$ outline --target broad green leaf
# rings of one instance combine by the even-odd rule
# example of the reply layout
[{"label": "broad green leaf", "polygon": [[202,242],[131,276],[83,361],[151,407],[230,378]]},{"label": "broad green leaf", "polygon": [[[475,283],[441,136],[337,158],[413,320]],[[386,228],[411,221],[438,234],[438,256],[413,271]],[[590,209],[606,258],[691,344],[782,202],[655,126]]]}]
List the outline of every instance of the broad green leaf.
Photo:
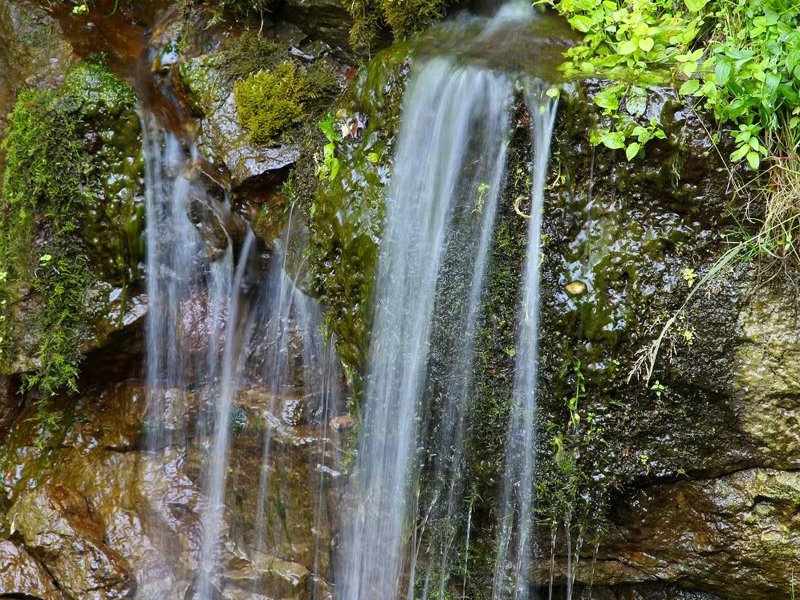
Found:
[{"label": "broad green leaf", "polygon": [[340,170],[341,164],[340,160],[337,158],[333,158],[330,162],[330,169],[329,180],[331,181],[335,180],[335,179],[338,174]]},{"label": "broad green leaf", "polygon": [[698,12],[705,7],[709,0],[685,0],[685,4],[688,10],[692,12]]},{"label": "broad green leaf", "polygon": [[636,51],[637,47],[637,43],[632,40],[626,40],[619,45],[618,50],[621,55],[628,55],[632,54]]},{"label": "broad green leaf", "polygon": [[732,65],[730,61],[722,59],[717,64],[715,68],[715,77],[717,85],[724,86],[728,81],[732,72]]},{"label": "broad green leaf", "polygon": [[654,45],[654,40],[650,37],[639,40],[638,45],[641,50],[648,52],[653,49]]},{"label": "broad green leaf", "polygon": [[583,33],[588,33],[592,26],[592,20],[588,17],[584,15],[575,15],[574,17],[570,18],[568,22],[575,29]]},{"label": "broad green leaf", "polygon": [[628,113],[636,117],[641,116],[645,113],[647,106],[647,94],[644,89],[637,87],[633,87],[626,99],[625,106]]},{"label": "broad green leaf", "polygon": [[627,146],[626,151],[626,156],[629,161],[636,157],[639,152],[641,148],[641,144],[634,142]]},{"label": "broad green leaf", "polygon": [[685,82],[681,87],[678,94],[685,95],[691,95],[698,91],[700,87],[700,83],[697,79],[693,79]]},{"label": "broad green leaf", "polygon": [[601,143],[607,147],[611,149],[620,149],[625,147],[625,137],[623,133],[619,132],[605,132],[601,137]]},{"label": "broad green leaf", "polygon": [[594,99],[595,104],[610,111],[616,111],[619,107],[620,95],[624,86],[616,85],[606,88],[597,94]]},{"label": "broad green leaf", "polygon": [[334,119],[332,115],[329,115],[328,117],[318,123],[319,128],[330,142],[333,143],[339,139],[334,127]]},{"label": "broad green leaf", "polygon": [[760,162],[760,155],[756,152],[749,152],[746,157],[749,165],[752,170],[757,170],[759,166]]},{"label": "broad green leaf", "polygon": [[743,158],[747,154],[750,149],[749,146],[746,145],[741,147],[735,151],[730,155],[730,161],[737,162]]}]

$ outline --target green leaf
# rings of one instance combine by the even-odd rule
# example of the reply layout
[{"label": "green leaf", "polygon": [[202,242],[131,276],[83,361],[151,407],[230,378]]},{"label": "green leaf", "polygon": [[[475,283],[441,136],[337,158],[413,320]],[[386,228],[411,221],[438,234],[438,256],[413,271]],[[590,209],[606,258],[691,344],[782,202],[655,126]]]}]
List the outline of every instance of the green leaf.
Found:
[{"label": "green leaf", "polygon": [[638,45],[641,50],[648,52],[653,49],[654,45],[654,40],[650,37],[639,40]]},{"label": "green leaf", "polygon": [[333,158],[330,162],[330,168],[329,181],[334,181],[340,170],[341,163],[338,158]]},{"label": "green leaf", "polygon": [[747,154],[746,158],[751,169],[753,170],[757,170],[759,166],[760,162],[760,155],[756,152],[752,151]]},{"label": "green leaf", "polygon": [[748,145],[744,145],[735,151],[730,155],[730,160],[736,162],[740,160],[747,154],[750,149]]},{"label": "green leaf", "polygon": [[625,137],[623,133],[619,132],[607,132],[601,135],[600,140],[602,144],[611,149],[620,149],[625,147]]},{"label": "green leaf", "polygon": [[584,15],[577,15],[569,19],[569,23],[572,27],[578,31],[583,33],[587,33],[591,29],[592,25],[592,20],[588,17]]},{"label": "green leaf", "polygon": [[329,115],[328,117],[318,122],[318,126],[327,139],[332,143],[338,141],[339,137],[335,130],[334,125],[334,119],[332,115]]},{"label": "green leaf", "polygon": [[619,106],[620,95],[624,87],[620,85],[616,85],[607,88],[597,94],[594,99],[595,104],[609,111],[614,111],[618,110]]},{"label": "green leaf", "polygon": [[633,87],[625,101],[625,106],[628,113],[635,117],[643,116],[647,107],[647,94],[644,89],[637,87]]},{"label": "green leaf", "polygon": [[724,86],[730,78],[732,71],[732,64],[729,60],[721,59],[717,64],[715,68],[715,74],[716,84],[720,86]]},{"label": "green leaf", "polygon": [[634,142],[627,146],[626,151],[626,156],[629,161],[636,157],[639,152],[641,148],[641,144]]},{"label": "green leaf", "polygon": [[700,82],[696,79],[686,81],[679,90],[679,94],[684,95],[691,95],[698,91],[700,87]]},{"label": "green leaf", "polygon": [[701,11],[705,7],[709,0],[685,0],[685,4],[688,10],[695,13]]},{"label": "green leaf", "polygon": [[632,54],[636,51],[637,47],[637,43],[632,40],[627,40],[618,45],[618,50],[619,54],[624,55],[628,55]]}]

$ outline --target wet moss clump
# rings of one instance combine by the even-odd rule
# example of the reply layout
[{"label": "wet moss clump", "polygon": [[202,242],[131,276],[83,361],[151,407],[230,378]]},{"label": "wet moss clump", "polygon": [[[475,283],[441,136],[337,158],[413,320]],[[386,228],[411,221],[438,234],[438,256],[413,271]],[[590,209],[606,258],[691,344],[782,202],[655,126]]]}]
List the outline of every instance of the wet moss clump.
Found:
[{"label": "wet moss clump", "polygon": [[244,79],[260,71],[273,69],[287,57],[287,50],[271,39],[253,32],[245,31],[240,35],[227,40],[224,44],[219,54],[221,71],[231,82]]},{"label": "wet moss clump", "polygon": [[[136,276],[142,250],[139,235],[143,216],[134,196],[141,174],[138,121],[133,90],[101,65],[86,62],[72,69],[58,90],[29,90],[20,94],[9,118],[8,134],[2,145],[6,160],[0,211],[0,294],[2,305],[2,371],[13,371],[18,354],[32,353],[34,363],[21,366],[34,371],[25,377],[25,388],[37,390],[45,399],[65,389],[76,390],[81,355],[80,348],[90,322],[90,286],[99,279],[125,286]],[[32,337],[34,348],[24,348],[23,337]],[[28,309],[16,307],[22,300]]]},{"label": "wet moss clump", "polygon": [[448,0],[355,0],[346,4],[354,23],[350,33],[351,43],[356,50],[368,51],[380,36],[382,30],[388,27],[394,35],[395,40],[403,40],[427,28],[435,22],[443,18],[448,4]]},{"label": "wet moss clump", "polygon": [[[351,380],[357,383],[358,374],[366,359],[372,290],[387,187],[391,172],[392,144],[399,125],[400,109],[408,71],[409,47],[398,45],[382,53],[360,70],[352,88],[336,114],[330,117],[332,142],[316,129],[316,178],[314,164],[308,164],[306,176],[293,182],[294,197],[305,198],[309,227],[310,262],[315,292],[327,306],[326,321],[328,330],[337,337],[337,349]],[[328,158],[320,150],[328,145]]]},{"label": "wet moss clump", "polygon": [[307,68],[302,67],[293,61],[288,60],[279,64],[271,70],[258,72],[234,84],[234,94],[240,122],[249,132],[250,139],[253,143],[264,144],[275,140],[278,135],[303,122],[309,112],[313,112],[319,104],[332,96],[336,88],[336,80],[331,70],[323,63],[317,63]]}]

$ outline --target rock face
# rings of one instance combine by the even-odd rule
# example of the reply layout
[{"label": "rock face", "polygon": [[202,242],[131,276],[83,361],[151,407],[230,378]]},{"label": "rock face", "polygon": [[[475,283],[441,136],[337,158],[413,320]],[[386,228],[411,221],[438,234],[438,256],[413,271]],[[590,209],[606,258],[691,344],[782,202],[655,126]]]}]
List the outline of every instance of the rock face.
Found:
[{"label": "rock face", "polygon": [[[179,422],[192,424],[190,430],[173,428],[174,435],[193,440],[188,446],[173,446],[155,452],[142,449],[145,391],[132,381],[85,394],[73,408],[75,416],[51,434],[58,443],[41,446],[38,425],[23,413],[10,433],[3,462],[6,500],[12,505],[5,518],[23,546],[5,542],[0,551],[16,557],[0,578],[0,588],[19,595],[38,584],[42,598],[69,598],[77,600],[100,598],[182,599],[195,582],[192,575],[198,566],[202,531],[204,463],[210,437],[193,429],[201,407],[190,397]],[[322,589],[310,571],[328,572],[330,562],[324,548],[330,545],[330,500],[317,492],[328,475],[314,471],[317,462],[333,464],[332,445],[315,427],[288,425],[285,419],[265,411],[263,407],[294,403],[293,399],[282,400],[253,388],[237,399],[238,426],[231,459],[231,473],[222,545],[224,561],[217,585],[224,590],[221,598],[306,598]],[[265,529],[267,553],[253,550],[265,431],[269,433],[269,488],[263,498],[266,508],[279,505],[285,509],[271,517]]]},{"label": "rock face", "polygon": [[[800,302],[790,280],[764,275],[764,266],[739,261],[680,309],[687,295],[727,248],[719,236],[732,227],[726,173],[698,120],[669,89],[654,89],[645,111],[669,132],[669,140],[647,146],[645,157],[627,163],[620,152],[590,148],[587,133],[599,118],[590,108],[604,81],[579,81],[561,97],[546,204],[541,372],[538,515],[544,521],[535,568],[538,582],[549,580],[553,549],[555,585],[566,583],[565,529],[584,540],[573,553],[578,598],[602,600],[759,600],[789,596],[800,547]],[[99,274],[86,299],[91,332],[79,345],[88,354],[77,393],[47,400],[20,393],[20,372],[36,368],[37,314],[43,298],[28,285],[15,288],[12,337],[24,350],[0,380],[0,466],[4,484],[0,509],[0,596],[62,599],[125,598],[184,600],[197,591],[210,432],[203,428],[202,381],[188,394],[168,392],[169,445],[147,447],[140,325],[146,309],[138,263],[142,256],[139,133],[134,105],[109,106],[104,76],[90,69],[75,79],[68,109],[87,126],[81,137],[92,148],[107,188],[83,218],[91,262]],[[199,201],[187,207],[213,258],[240,241],[246,212],[264,241],[273,241],[286,198],[280,188],[292,168],[291,201],[310,216],[312,288],[325,299],[351,379],[357,384],[367,345],[370,292],[402,96],[410,58],[408,45],[390,47],[355,76],[352,93],[332,107],[339,175],[319,181],[323,139],[311,115],[311,151],[298,131],[273,144],[253,144],[240,121],[224,57],[242,33],[235,23],[211,24],[205,6],[183,14],[158,1],[143,3],[135,31],[154,30],[144,71],[159,89],[175,91],[152,101],[176,129],[198,135],[203,156],[192,176],[207,177],[220,199],[232,192],[236,209],[226,224]],[[222,568],[210,576],[218,598],[329,598],[330,588],[311,573],[330,577],[341,474],[336,470],[355,416],[338,414],[327,427],[316,418],[317,390],[281,394],[255,385],[238,394],[221,549]],[[511,143],[508,182],[498,218],[477,352],[467,480],[476,500],[468,593],[480,599],[493,565],[493,521],[513,366],[517,298],[526,223],[514,210],[514,199],[529,195],[527,114],[519,107]],[[23,83],[40,90],[60,90],[78,57],[54,20],[23,0],[0,4],[0,114],[9,112]],[[282,59],[309,65],[328,60],[338,76],[346,70],[334,57],[347,56],[348,12],[337,2],[288,0],[264,27]],[[650,345],[670,315],[680,314],[665,337],[649,383],[640,377]],[[120,48],[111,54],[136,64],[145,47]],[[181,325],[191,330],[205,300],[199,297]],[[256,527],[258,513],[267,516],[263,531]]]},{"label": "rock face", "polygon": [[0,595],[7,596],[21,595],[39,598],[43,600],[61,600],[65,597],[55,586],[50,576],[43,566],[30,556],[27,551],[13,542],[7,540],[0,542]]}]

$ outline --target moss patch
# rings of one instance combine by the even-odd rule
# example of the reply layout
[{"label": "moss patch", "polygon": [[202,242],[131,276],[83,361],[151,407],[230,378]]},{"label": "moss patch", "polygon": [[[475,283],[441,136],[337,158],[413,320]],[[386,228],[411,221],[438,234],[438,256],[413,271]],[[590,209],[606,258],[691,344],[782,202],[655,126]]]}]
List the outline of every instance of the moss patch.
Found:
[{"label": "moss patch", "polygon": [[444,16],[449,0],[347,0],[345,4],[354,22],[350,35],[352,45],[357,50],[368,51],[378,38],[382,30],[388,27],[392,32],[396,40],[403,40],[414,34],[423,30]]},{"label": "moss patch", "polygon": [[[392,142],[398,129],[401,103],[407,75],[408,46],[398,45],[380,54],[360,71],[348,96],[337,113],[333,125],[339,139],[334,144],[333,152],[339,164],[337,171],[327,173],[320,182],[313,175],[313,165],[308,165],[305,177],[293,183],[294,196],[305,200],[310,232],[309,241],[314,289],[327,306],[326,323],[330,332],[336,335],[338,352],[348,370],[351,379],[355,381],[366,358],[372,289],[387,186],[391,170]],[[317,161],[322,162],[320,149],[329,141],[317,130]]]},{"label": "moss patch", "polygon": [[263,71],[234,84],[234,92],[240,121],[249,131],[251,140],[258,143],[266,143],[291,126],[301,122],[303,118],[303,103],[306,85],[293,62],[286,61],[277,66],[272,72]]},{"label": "moss patch", "polygon": [[[0,230],[0,292],[3,304],[2,366],[5,371],[10,370],[18,352],[32,350],[37,372],[26,377],[26,387],[49,397],[64,389],[76,389],[81,345],[91,321],[87,306],[90,286],[99,279],[125,286],[137,276],[137,264],[142,252],[139,234],[143,218],[134,197],[141,171],[138,143],[138,127],[133,90],[101,65],[85,63],[74,67],[58,90],[31,90],[21,93],[9,118],[8,136],[3,143],[7,164],[3,182]],[[26,304],[34,304],[35,323],[14,322],[24,318],[13,306],[24,298]],[[35,328],[35,348],[28,350],[12,331]]]},{"label": "moss patch", "polygon": [[234,94],[240,122],[249,132],[251,141],[255,143],[268,143],[293,126],[303,122],[308,112],[313,112],[313,108],[322,100],[330,97],[336,85],[334,76],[324,63],[316,63],[307,69],[299,66],[293,61],[288,60],[279,64],[270,71],[261,71],[234,84]]}]

